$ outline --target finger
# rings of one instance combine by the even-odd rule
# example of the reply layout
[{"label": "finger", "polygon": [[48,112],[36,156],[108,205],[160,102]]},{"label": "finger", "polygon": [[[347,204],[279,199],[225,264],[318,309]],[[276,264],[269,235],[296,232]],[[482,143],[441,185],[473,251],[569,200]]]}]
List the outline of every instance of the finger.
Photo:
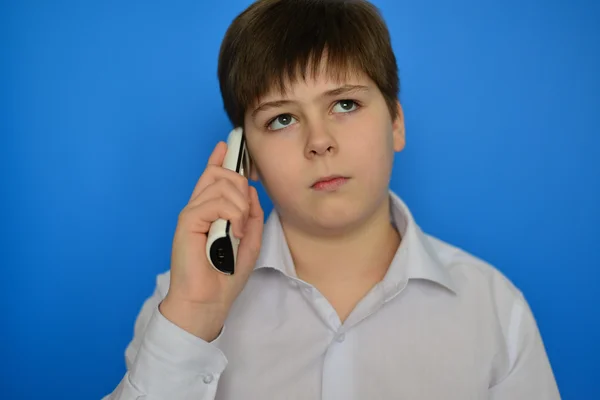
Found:
[{"label": "finger", "polygon": [[249,217],[255,220],[260,220],[261,224],[264,223],[264,212],[260,204],[260,199],[259,201],[258,193],[255,187],[249,185],[250,210]]},{"label": "finger", "polygon": [[194,233],[207,234],[212,223],[220,218],[231,222],[235,234],[242,231],[241,227],[242,225],[243,213],[235,204],[226,198],[220,197],[221,198],[212,199],[204,203],[193,207],[187,207],[180,213],[179,224],[186,229]]},{"label": "finger", "polygon": [[247,196],[240,192],[238,188],[230,181],[226,179],[222,179],[215,182],[204,189],[198,197],[188,204],[188,207],[194,207],[215,199],[222,197],[230,201],[238,207],[242,211],[243,215],[242,228],[244,227],[250,213],[250,201]]},{"label": "finger", "polygon": [[194,192],[198,192],[190,199],[190,203],[194,202],[207,187],[219,180],[228,180],[234,184],[242,194],[248,198],[248,180],[237,172],[213,165],[209,165],[200,179]]},{"label": "finger", "polygon": [[260,251],[262,240],[262,236],[264,225],[264,213],[261,207],[257,192],[254,187],[250,186],[249,188],[251,201],[250,206],[250,214],[245,226],[245,235],[240,244],[245,249],[242,251],[247,251],[255,255]]},{"label": "finger", "polygon": [[208,160],[207,165],[212,165],[221,166],[223,163],[227,150],[227,145],[225,142],[221,141],[219,142],[218,142]]},{"label": "finger", "polygon": [[[224,160],[227,150],[227,145],[224,141],[220,141],[216,145],[208,159],[207,166],[221,166]],[[202,188],[202,177],[204,176],[204,172],[200,178],[199,178],[191,195],[190,199],[196,198]]]}]

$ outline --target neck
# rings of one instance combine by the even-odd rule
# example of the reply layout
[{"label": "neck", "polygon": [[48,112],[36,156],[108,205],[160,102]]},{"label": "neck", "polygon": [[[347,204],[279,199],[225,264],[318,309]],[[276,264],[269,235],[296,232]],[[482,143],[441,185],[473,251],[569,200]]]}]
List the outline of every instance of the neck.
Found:
[{"label": "neck", "polygon": [[387,195],[385,199],[378,208],[376,212],[367,219],[351,229],[336,235],[317,235],[289,226],[282,220],[282,225],[295,267],[297,276],[301,279],[314,285],[332,283],[349,282],[366,279],[379,281],[383,278],[396,252],[400,242],[400,235],[391,224],[389,211],[390,199]]}]

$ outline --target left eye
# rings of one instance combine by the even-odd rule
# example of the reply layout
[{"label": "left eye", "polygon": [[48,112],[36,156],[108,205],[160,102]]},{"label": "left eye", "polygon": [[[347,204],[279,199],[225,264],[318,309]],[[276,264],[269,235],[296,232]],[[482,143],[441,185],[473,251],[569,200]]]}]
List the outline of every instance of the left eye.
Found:
[{"label": "left eye", "polygon": [[358,106],[356,102],[352,100],[341,100],[336,103],[333,109],[333,112],[342,113],[347,113],[355,110],[359,107]]}]

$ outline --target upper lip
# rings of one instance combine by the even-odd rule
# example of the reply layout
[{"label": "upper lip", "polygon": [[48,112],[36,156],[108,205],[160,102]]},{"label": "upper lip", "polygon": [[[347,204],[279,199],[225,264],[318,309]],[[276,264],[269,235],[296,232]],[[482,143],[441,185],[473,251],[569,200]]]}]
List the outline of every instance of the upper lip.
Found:
[{"label": "upper lip", "polygon": [[331,180],[340,178],[347,179],[347,177],[340,175],[332,175],[328,176],[322,177],[315,181],[311,186],[314,186],[319,183],[329,181]]}]

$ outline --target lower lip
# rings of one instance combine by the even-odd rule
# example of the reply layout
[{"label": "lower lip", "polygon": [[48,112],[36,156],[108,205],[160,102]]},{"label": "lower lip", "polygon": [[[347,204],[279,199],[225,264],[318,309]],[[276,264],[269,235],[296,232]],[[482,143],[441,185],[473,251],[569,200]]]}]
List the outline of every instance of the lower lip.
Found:
[{"label": "lower lip", "polygon": [[345,184],[348,180],[347,178],[336,178],[329,180],[325,181],[321,181],[317,183],[312,186],[313,189],[319,191],[334,191],[336,190]]}]

